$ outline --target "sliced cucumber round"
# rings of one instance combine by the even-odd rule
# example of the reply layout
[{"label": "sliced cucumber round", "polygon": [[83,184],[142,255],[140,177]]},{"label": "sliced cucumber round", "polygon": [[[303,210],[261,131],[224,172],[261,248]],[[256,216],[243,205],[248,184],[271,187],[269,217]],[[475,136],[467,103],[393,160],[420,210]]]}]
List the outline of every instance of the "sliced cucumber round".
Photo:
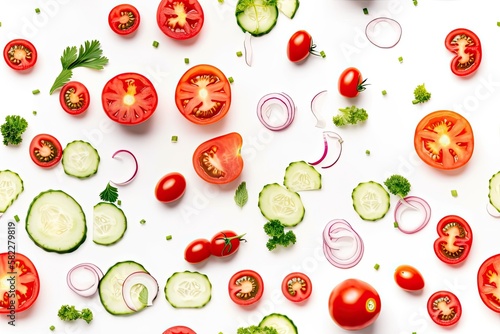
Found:
[{"label": "sliced cucumber round", "polygon": [[4,213],[12,204],[24,190],[24,186],[23,181],[20,176],[16,173],[12,171],[8,170],[0,171],[0,213]]},{"label": "sliced cucumber round", "polygon": [[185,271],[183,272],[176,272],[168,278],[164,289],[166,300],[175,308],[200,308],[206,305],[211,299],[211,294],[212,286],[207,275],[197,272]]},{"label": "sliced cucumber round", "polygon": [[389,210],[390,206],[390,195],[381,184],[373,181],[359,183],[353,190],[352,195],[353,205],[354,209],[363,220],[370,221],[376,221],[383,218]]},{"label": "sliced cucumber round", "polygon": [[489,181],[489,190],[488,197],[491,204],[494,208],[500,212],[500,172],[498,172],[492,176]]},{"label": "sliced cucumber round", "polygon": [[291,191],[276,183],[265,185],[259,194],[259,198],[258,205],[264,217],[270,220],[278,220],[285,226],[292,227],[298,224],[303,220],[305,213],[305,209],[299,194],[295,192]]},{"label": "sliced cucumber round", "polygon": [[264,317],[259,324],[259,328],[270,327],[276,329],[277,332],[281,334],[299,334],[296,326],[291,319],[287,316],[283,314],[276,313],[272,313]]},{"label": "sliced cucumber round", "polygon": [[321,179],[321,175],[315,168],[304,161],[297,161],[289,164],[290,165],[286,168],[284,180],[284,186],[289,190],[294,192],[312,190],[316,190],[321,189],[322,184]]},{"label": "sliced cucumber round", "polygon": [[299,7],[299,0],[277,0],[277,3],[279,11],[292,20],[295,15]]},{"label": "sliced cucumber round", "polygon": [[90,143],[80,140],[76,140],[71,142],[64,148],[62,156],[62,163],[64,171],[67,175],[73,176],[79,178],[87,178],[97,173],[100,160],[98,152]]},{"label": "sliced cucumber round", "polygon": [[265,0],[239,0],[236,6],[236,10],[235,14],[237,19],[237,23],[244,32],[248,32],[254,36],[261,36],[268,33],[273,29],[277,22],[279,11],[275,1]]},{"label": "sliced cucumber round", "polygon": [[127,219],[123,211],[114,204],[107,202],[100,202],[93,207],[93,239],[94,243],[102,245],[111,245],[122,239],[127,229]]},{"label": "sliced cucumber round", "polygon": [[30,238],[34,241],[36,245],[49,252],[66,253],[76,250],[86,239],[87,228],[85,215],[79,203],[72,197],[63,191],[59,190],[48,190],[39,194],[32,202],[29,207],[26,220],[26,230]]}]

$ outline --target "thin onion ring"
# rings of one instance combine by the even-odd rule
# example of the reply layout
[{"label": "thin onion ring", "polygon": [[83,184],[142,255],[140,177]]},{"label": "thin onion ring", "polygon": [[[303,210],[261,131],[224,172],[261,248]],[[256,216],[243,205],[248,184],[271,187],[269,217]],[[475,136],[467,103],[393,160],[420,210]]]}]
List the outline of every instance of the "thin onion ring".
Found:
[{"label": "thin onion ring", "polygon": [[109,181],[112,183],[118,186],[121,186],[126,185],[133,181],[136,176],[138,172],[138,168],[139,168],[137,160],[134,154],[127,150],[122,149],[115,152],[112,156],[112,158],[115,158],[115,156],[121,153],[127,153],[133,158],[135,165],[135,169],[132,175],[128,180],[121,182]]},{"label": "thin onion ring", "polygon": [[[374,45],[380,48],[391,48],[398,44],[401,38],[402,33],[402,29],[400,24],[395,20],[390,18],[384,17],[380,17],[374,19],[368,23],[365,29],[365,34],[368,40]],[[377,41],[376,36],[377,38],[376,26],[382,22],[387,23],[393,28],[396,33],[396,37],[385,44],[380,42],[382,41]]]},{"label": "thin onion ring", "polygon": [[[97,292],[100,279],[103,277],[103,273],[100,268],[95,265],[91,263],[82,263],[75,266],[68,271],[66,279],[68,285],[71,290],[79,295],[84,297],[88,297],[93,295]],[[93,274],[94,280],[90,286],[82,287],[76,286],[74,283],[74,279],[73,274],[80,269],[84,269],[89,271]]]},{"label": "thin onion ring", "polygon": [[316,119],[316,125],[314,126],[321,128],[325,128],[326,124],[326,122],[324,118],[317,110],[315,107],[315,102],[317,102],[317,99],[324,95],[327,91],[328,90],[323,90],[315,95],[311,101],[311,110],[313,114]]},{"label": "thin onion ring", "polygon": [[342,153],[342,147],[343,139],[337,133],[330,131],[324,131],[323,134],[324,146],[324,150],[323,154],[320,158],[320,159],[314,162],[310,162],[309,164],[313,166],[317,165],[323,161],[326,157],[329,150],[329,146],[328,144],[327,137],[333,138],[337,139],[340,145],[340,148],[337,156],[335,160],[331,164],[326,166],[322,166],[321,168],[326,169],[331,167],[337,163]]},{"label": "thin onion ring", "polygon": [[[268,129],[274,131],[279,131],[284,129],[288,127],[294,120],[296,107],[291,97],[284,93],[271,93],[262,97],[259,101],[257,107],[257,115],[262,124]],[[277,105],[285,109],[287,116],[286,120],[277,126],[272,125],[267,121],[274,115],[271,115],[272,107],[273,105]]]},{"label": "thin onion ring", "polygon": [[146,272],[141,271],[137,271],[132,273],[124,279],[122,286],[122,295],[124,299],[125,305],[133,311],[139,311],[134,305],[131,297],[130,292],[133,286],[140,284],[144,286],[148,291],[148,300],[146,305],[149,306],[153,305],[153,301],[157,296],[159,291],[159,287],[157,281],[153,276]]},{"label": "thin onion ring", "polygon": [[[323,231],[323,251],[325,256],[330,263],[336,267],[343,269],[347,269],[353,267],[359,263],[363,256],[364,252],[364,243],[359,235],[351,226],[348,222],[342,219],[336,219],[329,222],[325,227]],[[337,241],[348,238],[354,242],[355,248],[353,253],[347,258],[341,258],[337,256],[335,251],[339,251],[342,249],[335,246],[340,246]],[[341,234],[341,236],[337,235]]]},{"label": "thin onion ring", "polygon": [[488,202],[486,206],[486,209],[489,215],[495,218],[500,218],[500,213],[492,204]]},{"label": "thin onion ring", "polygon": [[[402,232],[408,234],[413,234],[423,229],[428,223],[430,219],[431,215],[431,209],[429,205],[426,201],[419,197],[415,196],[408,196],[403,199],[411,205],[406,205],[399,200],[396,206],[394,212],[394,218],[398,228]],[[413,229],[407,229],[401,226],[402,218],[402,214],[408,210],[423,210],[425,214],[424,218],[419,226]]]},{"label": "thin onion ring", "polygon": [[251,67],[253,53],[252,52],[251,40],[252,36],[249,32],[245,32],[244,46],[245,56],[245,61],[248,66]]}]

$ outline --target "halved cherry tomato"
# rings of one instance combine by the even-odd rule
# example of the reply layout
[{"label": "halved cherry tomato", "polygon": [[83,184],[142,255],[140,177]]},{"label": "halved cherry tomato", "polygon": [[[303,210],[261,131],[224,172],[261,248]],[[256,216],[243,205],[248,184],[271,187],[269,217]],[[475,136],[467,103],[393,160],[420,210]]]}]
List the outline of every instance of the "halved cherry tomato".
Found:
[{"label": "halved cherry tomato", "polygon": [[283,279],[281,288],[284,295],[287,299],[293,302],[301,302],[307,300],[310,296],[312,292],[312,284],[310,278],[306,274],[299,272],[292,272]]},{"label": "halved cherry tomato", "polygon": [[233,231],[229,230],[224,230],[214,235],[211,240],[211,254],[218,257],[226,257],[232,255],[238,251],[241,241],[247,241],[242,237],[246,234],[241,234],[239,235]]},{"label": "halved cherry tomato", "polygon": [[118,123],[126,125],[137,125],[149,119],[153,114],[156,109],[158,102],[158,98],[157,93],[152,83],[143,75],[136,73],[122,73],[109,80],[105,85],[102,92],[102,104],[105,112],[109,118]]},{"label": "halved cherry tomato", "polygon": [[58,140],[54,136],[47,134],[40,134],[35,136],[32,140],[30,144],[30,156],[33,162],[39,166],[46,168],[51,167],[59,163],[60,159],[61,161],[63,151],[62,146]]},{"label": "halved cherry tomato", "polygon": [[231,103],[231,90],[229,82],[225,75],[217,68],[211,65],[198,65],[194,66],[185,72],[178,82],[175,93],[175,101],[178,109],[184,117],[193,123],[203,125],[215,123],[224,117],[229,110]]},{"label": "halved cherry tomato", "polygon": [[339,78],[338,85],[338,89],[340,94],[345,97],[352,98],[356,97],[358,94],[366,89],[366,79],[363,80],[363,78],[359,70],[353,67],[349,67],[342,72]]},{"label": "halved cherry tomato", "polygon": [[[39,294],[40,286],[40,281],[36,268],[30,259],[26,256],[20,253],[7,252],[0,254],[0,314],[13,314],[22,312],[30,308],[35,302]],[[17,275],[10,274],[13,272],[17,273]]]},{"label": "halved cherry tomato", "polygon": [[210,245],[210,241],[206,239],[200,238],[201,239],[196,239],[189,243],[185,250],[184,255],[185,260],[190,263],[196,264],[202,262],[206,260],[211,256]]},{"label": "halved cherry tomato", "polygon": [[233,181],[241,174],[244,164],[241,156],[242,138],[240,134],[234,132],[211,139],[199,145],[193,155],[193,165],[196,172],[202,179],[210,183],[217,184],[225,184]]},{"label": "halved cherry tomato", "polygon": [[394,275],[394,279],[398,286],[405,290],[410,291],[416,291],[420,290],[424,288],[425,284],[423,277],[419,271],[415,268],[409,265],[401,265],[396,268]]},{"label": "halved cherry tomato", "polygon": [[82,113],[86,111],[90,104],[90,95],[87,88],[82,83],[75,81],[71,81],[64,85],[60,92],[59,98],[61,106],[66,113],[73,115],[77,115]]},{"label": "halved cherry tomato", "polygon": [[162,32],[169,37],[179,40],[183,40],[191,38],[197,35],[201,31],[204,21],[204,13],[200,3],[196,0],[162,0],[159,5],[157,11],[157,24]]},{"label": "halved cherry tomato", "polygon": [[32,68],[36,64],[37,60],[37,51],[34,45],[30,42],[26,40],[22,39],[15,39],[6,44],[3,53],[4,58],[6,62],[9,67],[15,70],[26,70]]},{"label": "halved cherry tomato", "polygon": [[293,62],[300,62],[306,59],[314,48],[313,43],[312,37],[307,31],[303,30],[299,30],[292,35],[288,42],[287,47],[287,55],[289,60]]},{"label": "halved cherry tomato", "polygon": [[470,159],[473,153],[474,147],[474,137],[471,125],[464,117],[455,112],[447,110],[440,110],[431,113],[424,117],[418,124],[415,131],[414,140],[414,147],[419,157],[428,165],[443,170],[452,170],[464,166]]},{"label": "halved cherry tomato", "polygon": [[444,217],[438,222],[437,227],[438,238],[434,241],[434,250],[438,258],[445,263],[450,264],[458,264],[464,261],[467,257],[471,249],[473,238],[472,230],[467,222],[461,217],[454,215],[449,215]]},{"label": "halved cherry tomato", "polygon": [[171,327],[164,331],[163,334],[197,334],[191,328],[184,326],[173,326],[175,327]]},{"label": "halved cherry tomato", "polygon": [[427,307],[428,312],[432,320],[437,324],[441,326],[451,326],[457,323],[462,315],[462,311],[460,302],[456,295],[448,291],[438,291],[432,294],[428,300]]},{"label": "halved cherry tomato", "polygon": [[136,31],[140,24],[140,14],[138,10],[133,6],[129,4],[121,4],[114,7],[110,12],[108,16],[108,21],[109,25],[113,31],[117,34],[122,35],[128,35]]},{"label": "halved cherry tomato", "polygon": [[182,197],[186,189],[186,181],[183,175],[177,172],[173,172],[165,175],[159,180],[155,188],[155,195],[158,201],[166,203],[172,202],[177,200]]},{"label": "halved cherry tomato", "polygon": [[228,286],[229,296],[233,302],[239,305],[245,306],[253,304],[260,300],[263,294],[264,288],[263,280],[260,275],[256,272],[252,270],[241,270],[233,275],[230,279]]},{"label": "halved cherry tomato", "polygon": [[495,312],[500,313],[500,254],[497,254],[490,257],[483,262],[480,267],[477,274],[477,282],[479,294],[484,304],[490,309]]},{"label": "halved cherry tomato", "polygon": [[456,55],[451,62],[451,69],[454,74],[458,76],[466,76],[475,72],[478,68],[481,62],[482,55],[481,44],[477,35],[468,29],[460,28],[452,31],[448,34],[445,40],[445,45],[448,50],[456,54]]}]

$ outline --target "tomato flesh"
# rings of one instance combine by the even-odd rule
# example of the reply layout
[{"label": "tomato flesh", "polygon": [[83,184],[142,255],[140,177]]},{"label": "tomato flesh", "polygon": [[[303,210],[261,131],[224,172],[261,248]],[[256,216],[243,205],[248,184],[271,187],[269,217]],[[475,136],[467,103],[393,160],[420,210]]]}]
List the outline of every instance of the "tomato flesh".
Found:
[{"label": "tomato flesh", "polygon": [[448,291],[438,291],[431,295],[428,300],[427,307],[428,312],[432,320],[437,324],[441,326],[451,326],[456,324],[459,320],[462,314],[462,311],[460,302],[456,295]]},{"label": "tomato flesh", "polygon": [[301,62],[305,60],[310,54],[313,43],[311,35],[305,30],[299,30],[292,35],[288,42],[287,49],[287,55],[289,60],[293,62]]},{"label": "tomato flesh", "polygon": [[438,258],[446,264],[458,264],[464,261],[467,257],[471,249],[473,238],[472,230],[467,222],[461,217],[454,215],[449,215],[444,217],[438,222],[437,227],[438,238],[434,241],[434,250]]},{"label": "tomato flesh", "polygon": [[30,156],[33,162],[37,165],[41,167],[47,168],[57,165],[61,159],[63,151],[62,146],[58,140],[54,136],[47,134],[39,134],[33,138],[30,144]]},{"label": "tomato flesh", "polygon": [[468,29],[459,28],[452,31],[448,34],[445,40],[445,45],[448,50],[456,54],[456,55],[451,62],[451,69],[454,74],[458,76],[467,76],[473,74],[478,68],[481,62],[482,55],[481,44],[477,35]]},{"label": "tomato flesh", "polygon": [[155,195],[158,201],[166,203],[172,202],[180,199],[183,195],[186,189],[186,181],[183,175],[174,171],[173,173],[169,173],[162,177],[158,182],[155,188]]},{"label": "tomato flesh", "polygon": [[200,238],[192,241],[186,248],[184,253],[184,257],[187,262],[195,264],[202,262],[208,259],[211,255],[210,246],[210,240]]},{"label": "tomato flesh", "polygon": [[423,277],[419,271],[415,268],[409,265],[401,265],[396,268],[394,275],[394,279],[398,286],[405,290],[410,291],[416,291],[424,289],[425,283]]},{"label": "tomato flesh", "polygon": [[113,8],[110,12],[108,16],[108,22],[112,31],[119,35],[128,35],[136,31],[140,24],[140,15],[138,10],[133,6],[129,4],[122,4]]},{"label": "tomato flesh", "polygon": [[173,326],[175,327],[171,327],[164,331],[162,334],[197,334],[191,328],[184,326]]},{"label": "tomato flesh", "polygon": [[310,278],[306,275],[302,273],[298,272],[292,272],[283,279],[281,288],[284,295],[287,299],[293,302],[302,302],[308,299],[312,292],[312,284]]},{"label": "tomato flesh", "polygon": [[496,254],[485,260],[480,267],[477,274],[477,282],[479,294],[484,304],[491,310],[495,312],[500,313],[500,254]]},{"label": "tomato flesh", "polygon": [[87,110],[89,106],[90,102],[90,95],[87,88],[81,83],[76,81],[71,81],[64,85],[60,92],[59,98],[61,106],[65,112],[72,115],[76,115],[81,114]]},{"label": "tomato flesh", "polygon": [[200,3],[196,0],[162,0],[159,5],[157,11],[157,23],[160,29],[166,36],[179,40],[186,40],[198,35],[202,28],[204,23],[204,13]]},{"label": "tomato flesh", "polygon": [[243,270],[234,274],[231,278],[228,285],[229,296],[233,302],[239,305],[245,306],[253,304],[260,300],[262,296],[264,290],[264,286],[263,281],[260,275],[256,272],[252,270]]},{"label": "tomato flesh", "polygon": [[4,59],[8,66],[13,69],[23,71],[32,68],[36,64],[37,60],[37,51],[33,44],[27,40],[21,39],[15,39],[6,44],[5,48],[3,53]]}]

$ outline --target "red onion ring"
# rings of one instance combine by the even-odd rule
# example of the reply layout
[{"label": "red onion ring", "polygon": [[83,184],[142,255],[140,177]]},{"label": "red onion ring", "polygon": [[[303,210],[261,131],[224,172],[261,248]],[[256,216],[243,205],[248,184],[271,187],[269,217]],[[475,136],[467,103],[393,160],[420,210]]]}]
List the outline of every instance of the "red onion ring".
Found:
[{"label": "red onion ring", "polygon": [[[323,233],[323,251],[325,256],[330,263],[336,267],[343,269],[351,268],[358,264],[362,258],[364,253],[364,243],[358,234],[351,226],[348,222],[342,219],[336,219],[329,222],[325,227]],[[346,254],[346,244],[350,247],[351,252]]]},{"label": "red onion ring", "polygon": [[158,283],[155,278],[148,273],[141,271],[132,273],[124,279],[122,286],[122,294],[126,305],[133,311],[138,311],[133,302],[131,295],[131,290],[134,285],[139,284],[143,285],[148,291],[148,295],[147,306],[153,305],[153,301],[157,296],[159,289]]},{"label": "red onion ring", "polygon": [[488,202],[486,208],[487,211],[489,215],[495,218],[500,218],[500,213],[492,204]]},{"label": "red onion ring", "polygon": [[[97,292],[100,279],[104,276],[100,268],[95,265],[91,263],[83,263],[73,267],[67,274],[67,283],[70,289],[74,292],[80,295],[80,296],[87,297],[91,296]],[[76,282],[76,278],[73,276],[80,270],[85,270],[89,271],[94,275],[94,279],[89,286],[79,286]]]},{"label": "red onion ring", "polygon": [[[295,111],[296,107],[291,97],[284,93],[272,93],[266,95],[262,97],[258,103],[257,110],[257,115],[259,119],[264,126],[270,130],[274,131],[278,131],[282,130],[286,128],[293,122],[295,115]],[[274,117],[275,118],[281,116],[275,114],[277,113],[272,113],[272,105],[277,105],[286,111],[287,118],[284,120],[280,120],[280,125],[274,125],[270,118]]]},{"label": "red onion ring", "polygon": [[[400,24],[396,21],[392,19],[385,17],[376,18],[368,23],[365,29],[365,34],[368,40],[374,45],[380,48],[391,48],[398,44],[401,38],[402,33],[402,29]],[[395,34],[394,36],[387,36],[387,31],[383,31],[377,30],[377,26],[381,23],[389,24],[392,29]],[[383,37],[388,38],[386,41],[381,38],[377,39],[377,37],[381,32]]]},{"label": "red onion ring", "polygon": [[308,163],[313,166],[317,165],[323,161],[326,157],[329,150],[329,146],[328,144],[327,137],[333,138],[337,139],[340,145],[340,148],[337,156],[335,160],[330,165],[326,166],[322,166],[321,168],[326,169],[331,167],[337,163],[340,158],[342,151],[342,147],[343,139],[337,133],[329,131],[324,131],[323,134],[324,146],[324,150],[323,154],[320,159],[314,162],[313,162]]},{"label": "red onion ring", "polygon": [[252,51],[251,40],[252,36],[249,32],[245,32],[244,46],[245,56],[245,61],[248,66],[251,67],[252,59],[252,55],[253,55]]},{"label": "red onion ring", "polygon": [[121,186],[126,185],[132,181],[133,181],[136,176],[138,172],[138,163],[136,158],[134,155],[134,154],[127,150],[123,150],[123,149],[115,152],[112,156],[112,158],[116,158],[114,157],[121,153],[126,153],[130,155],[133,159],[135,163],[135,169],[131,177],[127,180],[123,182],[121,182],[109,181],[116,185]]},{"label": "red onion ring", "polygon": [[319,98],[324,95],[327,91],[328,90],[323,90],[315,95],[312,100],[311,103],[311,110],[313,114],[316,119],[316,125],[314,126],[321,128],[325,128],[326,124],[324,117],[322,117],[315,106],[318,99]]},{"label": "red onion ring", "polygon": [[[413,196],[408,196],[403,199],[411,205],[407,205],[399,201],[396,205],[394,215],[395,222],[397,222],[398,228],[401,232],[408,234],[412,234],[417,232],[423,229],[428,223],[430,219],[431,215],[431,209],[429,205],[426,201],[419,197]],[[409,210],[416,211],[421,213],[423,210],[424,216],[420,223],[417,227],[409,229],[405,227],[402,227],[403,218],[403,214]]]}]

